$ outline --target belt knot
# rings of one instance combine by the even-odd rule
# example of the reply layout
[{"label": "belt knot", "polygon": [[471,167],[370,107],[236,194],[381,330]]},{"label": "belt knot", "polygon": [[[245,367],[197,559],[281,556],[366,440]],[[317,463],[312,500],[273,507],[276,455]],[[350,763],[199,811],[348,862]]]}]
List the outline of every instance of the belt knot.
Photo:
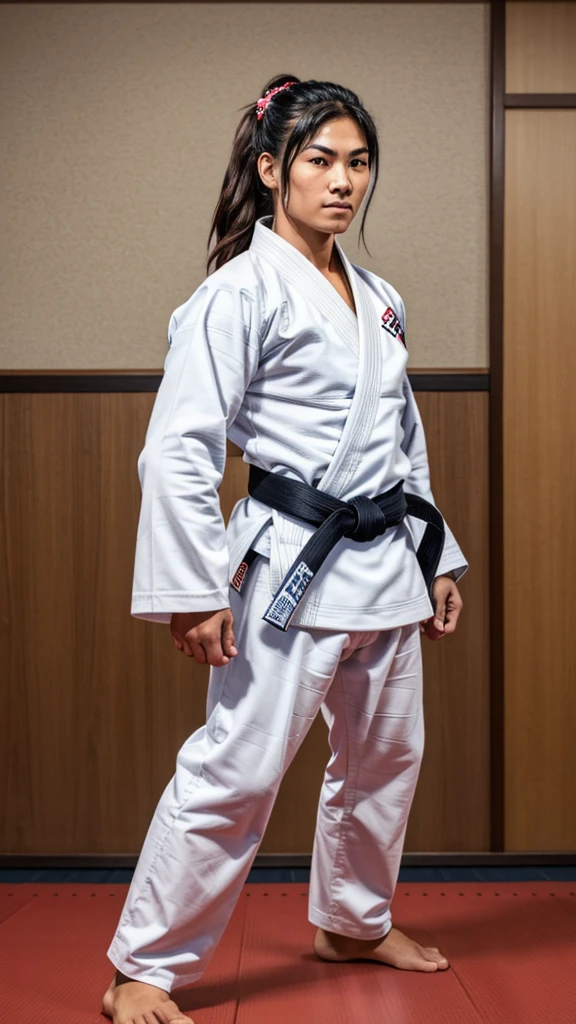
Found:
[{"label": "belt knot", "polygon": [[345,536],[360,542],[369,542],[384,533],[388,525],[385,514],[376,502],[366,496],[360,495],[350,499],[346,504],[355,517],[354,526],[347,530]]}]

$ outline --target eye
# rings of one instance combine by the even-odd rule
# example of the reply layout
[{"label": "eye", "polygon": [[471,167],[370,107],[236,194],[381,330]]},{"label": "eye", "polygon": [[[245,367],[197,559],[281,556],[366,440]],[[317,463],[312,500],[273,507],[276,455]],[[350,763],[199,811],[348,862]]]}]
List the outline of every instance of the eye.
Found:
[{"label": "eye", "polygon": [[367,166],[367,161],[360,158],[354,158],[354,159],[351,164],[358,165]]},{"label": "eye", "polygon": [[321,157],[315,157],[310,160],[310,162],[314,163],[317,161],[321,161],[325,163],[327,163],[326,162],[325,158]]}]

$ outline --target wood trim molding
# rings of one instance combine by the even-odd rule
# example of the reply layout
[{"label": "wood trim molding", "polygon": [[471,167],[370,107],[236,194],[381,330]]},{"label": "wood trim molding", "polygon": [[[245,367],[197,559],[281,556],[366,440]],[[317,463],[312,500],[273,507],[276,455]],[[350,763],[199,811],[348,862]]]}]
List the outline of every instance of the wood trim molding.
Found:
[{"label": "wood trim molding", "polygon": [[505,99],[506,13],[506,0],[491,0],[491,52],[492,116],[490,190],[489,289],[490,322],[489,326],[490,390],[489,417],[489,463],[490,483],[489,508],[490,620],[490,725],[491,769],[490,792],[491,820],[491,850],[503,852],[505,839],[504,772],[504,637],[503,614],[504,605],[503,436],[503,314],[504,292],[504,205]]},{"label": "wood trim molding", "polygon": [[544,94],[528,93],[523,94],[517,93],[504,94],[503,100],[504,108],[526,109],[559,108],[576,108],[576,93],[548,93]]},{"label": "wood trim molding", "polygon": [[[125,0],[125,2],[130,3],[142,2],[147,3],[156,3],[169,2],[184,3],[205,2],[205,0]],[[3,0],[7,4],[16,4],[37,3],[39,0]],[[478,3],[478,0],[444,0],[444,2],[454,4]],[[349,0],[318,0],[322,3],[349,3]],[[76,3],[93,2],[93,0],[61,0],[62,3]],[[212,3],[239,2],[244,2],[244,0],[211,0]],[[436,0],[412,0],[412,2],[424,4],[436,2]],[[96,0],[97,3],[114,3],[118,0]],[[389,0],[389,2],[400,4],[406,2],[406,0]],[[372,3],[380,3],[382,0],[363,0],[363,2]],[[252,2],[259,3],[266,3],[270,0],[252,0]],[[277,3],[292,2],[292,0],[273,0]],[[49,0],[44,0],[44,2],[49,2]]]},{"label": "wood trim molding", "polygon": [[[0,370],[0,393],[116,393],[157,392],[163,374],[157,371],[22,371]],[[414,391],[490,391],[490,375],[487,370],[470,368],[463,370],[444,369],[440,370],[417,370],[409,372],[408,376]]]}]

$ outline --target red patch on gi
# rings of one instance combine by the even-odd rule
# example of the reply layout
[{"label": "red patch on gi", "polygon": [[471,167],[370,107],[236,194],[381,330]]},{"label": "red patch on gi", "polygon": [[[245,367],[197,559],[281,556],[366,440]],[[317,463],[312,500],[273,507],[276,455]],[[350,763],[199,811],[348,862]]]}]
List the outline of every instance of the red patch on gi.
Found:
[{"label": "red patch on gi", "polygon": [[382,316],[382,325],[384,329],[394,337],[398,338],[404,345],[406,347],[402,325],[400,320],[392,307],[388,307]]}]

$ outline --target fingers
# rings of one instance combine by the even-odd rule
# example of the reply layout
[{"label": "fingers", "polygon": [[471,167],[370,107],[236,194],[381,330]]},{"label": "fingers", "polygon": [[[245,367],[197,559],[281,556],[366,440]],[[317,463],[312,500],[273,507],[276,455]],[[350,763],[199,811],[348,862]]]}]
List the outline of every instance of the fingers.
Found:
[{"label": "fingers", "polygon": [[219,636],[207,632],[204,630],[194,629],[189,631],[183,639],[183,652],[192,657],[200,664],[208,664],[216,666],[220,666],[228,663],[229,658],[224,656]]},{"label": "fingers", "polygon": [[186,638],[176,634],[172,632],[172,637],[175,647],[179,650],[183,652],[186,656],[190,657],[194,656],[190,645]]},{"label": "fingers", "polygon": [[437,640],[442,638],[446,634],[447,630],[445,624],[441,623],[442,628],[439,628],[439,620],[437,614],[419,623],[420,633],[426,635],[431,640]]},{"label": "fingers", "polygon": [[457,616],[449,614],[446,619],[444,629],[444,634],[449,634],[454,632],[456,628]]},{"label": "fingers", "polygon": [[432,618],[425,623],[425,627],[423,633],[431,640],[439,640],[445,636],[445,629],[440,630],[435,626],[436,619]]},{"label": "fingers", "polygon": [[230,659],[239,653],[235,645],[232,611],[227,608],[194,625],[185,632],[177,621],[172,628],[172,636],[175,647],[189,657],[193,657],[199,664],[209,664],[213,666],[223,666],[229,663]]},{"label": "fingers", "polygon": [[432,640],[440,639],[444,634],[444,629],[441,630],[436,627],[437,619],[435,615],[426,620],[422,620],[419,624],[420,633]]},{"label": "fingers", "polygon": [[455,631],[459,616],[463,606],[463,603],[459,593],[453,591],[448,597],[446,604],[445,629],[445,633],[452,633]]},{"label": "fingers", "polygon": [[222,648],[225,655],[229,657],[233,657],[237,655],[238,651],[235,645],[235,639],[233,627],[233,618],[231,612],[229,617],[224,620],[222,628]]},{"label": "fingers", "polygon": [[437,640],[455,631],[459,615],[463,605],[461,597],[455,582],[445,576],[436,577],[433,587],[433,594],[434,614],[431,618],[421,621],[419,625],[420,633],[425,635],[432,640]]},{"label": "fingers", "polygon": [[186,635],[189,639],[188,649],[190,652],[189,656],[193,657],[198,663],[203,664],[207,663],[207,658],[206,651],[202,643],[192,637],[190,633]]},{"label": "fingers", "polygon": [[201,644],[206,661],[212,666],[222,666],[228,664],[231,658],[236,656],[238,652],[235,646],[235,640],[233,628],[233,615],[229,608],[220,615],[216,616],[197,631],[201,636]]},{"label": "fingers", "polygon": [[442,597],[437,599],[435,605],[435,613],[432,621],[434,629],[438,636],[444,635],[445,627],[445,623],[446,607],[444,598]]}]

